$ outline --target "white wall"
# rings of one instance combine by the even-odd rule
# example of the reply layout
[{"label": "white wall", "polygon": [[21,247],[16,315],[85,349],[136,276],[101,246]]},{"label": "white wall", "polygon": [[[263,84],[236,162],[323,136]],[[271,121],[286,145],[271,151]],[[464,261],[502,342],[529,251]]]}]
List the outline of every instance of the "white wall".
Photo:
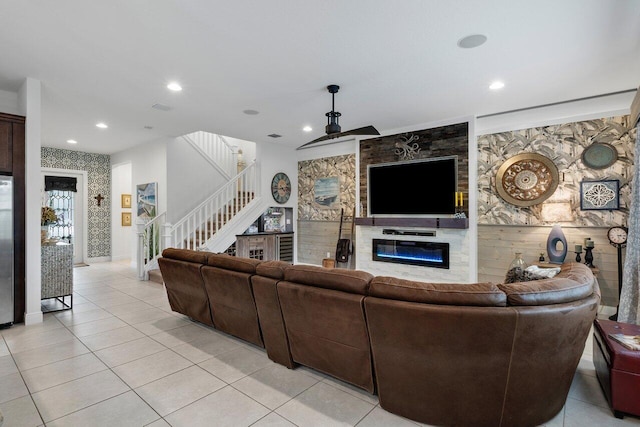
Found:
[{"label": "white wall", "polygon": [[251,162],[256,159],[256,143],[227,136],[223,136],[228,143],[233,146],[236,146],[243,151],[243,159],[247,164]]},{"label": "white wall", "polygon": [[21,109],[19,104],[18,93],[0,90],[0,112],[17,115],[23,115],[24,113]]},{"label": "white wall", "polygon": [[[157,140],[128,149],[111,155],[111,163],[116,165],[127,163],[131,164],[131,186],[128,192],[133,195],[132,206],[132,221],[135,225],[136,220],[135,211],[135,203],[136,185],[153,182],[158,182],[157,192],[158,214],[166,212],[167,208],[167,146],[169,142],[173,141],[173,138],[162,138]],[[135,254],[137,249],[136,234],[132,231],[131,244],[131,253]],[[136,257],[132,255],[132,265],[136,265]],[[135,228],[134,224],[131,228]]]},{"label": "white wall", "polygon": [[40,305],[41,299],[41,254],[40,231],[40,208],[41,204],[40,195],[41,169],[41,81],[30,78],[26,78],[18,94],[19,114],[26,116],[25,166],[26,176],[25,252],[26,272],[25,283],[26,302],[25,315],[25,324],[41,323],[43,316]]},{"label": "white wall", "polygon": [[132,213],[132,219],[135,214],[134,204],[135,198],[132,197],[132,208],[123,208],[121,205],[121,194],[131,194],[132,185],[132,164],[128,162],[122,164],[112,165],[112,187],[111,192],[113,201],[111,205],[112,232],[111,247],[111,257],[112,261],[131,259],[135,257],[132,251],[132,240],[135,239],[135,222],[130,226],[123,226],[121,220],[123,212],[127,212]]},{"label": "white wall", "polygon": [[167,143],[167,204],[170,208],[167,213],[167,221],[174,224],[216,191],[226,181],[221,174],[188,143],[181,138],[177,138]]}]

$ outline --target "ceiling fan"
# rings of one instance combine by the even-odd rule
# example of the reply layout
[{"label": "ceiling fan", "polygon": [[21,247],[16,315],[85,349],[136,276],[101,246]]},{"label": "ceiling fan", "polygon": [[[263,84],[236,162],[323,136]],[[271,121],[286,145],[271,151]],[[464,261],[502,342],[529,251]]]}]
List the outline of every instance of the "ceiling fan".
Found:
[{"label": "ceiling fan", "polygon": [[326,113],[327,120],[327,125],[325,128],[326,135],[309,142],[297,148],[299,150],[307,147],[310,145],[323,141],[349,135],[381,135],[373,126],[367,126],[343,132],[341,132],[341,127],[339,123],[340,112],[335,111],[335,94],[339,91],[340,87],[337,85],[328,85],[327,88],[328,92],[332,94],[332,110]]}]

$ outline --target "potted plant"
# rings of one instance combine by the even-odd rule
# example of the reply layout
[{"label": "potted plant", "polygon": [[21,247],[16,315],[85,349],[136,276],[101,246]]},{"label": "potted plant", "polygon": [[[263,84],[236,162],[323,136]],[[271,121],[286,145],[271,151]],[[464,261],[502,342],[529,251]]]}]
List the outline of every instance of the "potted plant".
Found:
[{"label": "potted plant", "polygon": [[58,217],[55,212],[51,207],[45,206],[41,208],[41,243],[48,239],[49,226],[58,222]]}]

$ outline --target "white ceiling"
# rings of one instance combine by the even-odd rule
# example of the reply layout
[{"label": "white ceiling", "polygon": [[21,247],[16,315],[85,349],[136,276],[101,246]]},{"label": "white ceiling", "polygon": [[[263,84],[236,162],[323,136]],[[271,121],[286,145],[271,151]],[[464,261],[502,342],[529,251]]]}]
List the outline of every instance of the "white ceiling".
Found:
[{"label": "white ceiling", "polygon": [[[383,130],[467,115],[481,115],[636,88],[640,83],[640,0],[394,0],[230,0],[112,0],[99,2],[83,0],[2,0],[0,7],[0,90],[17,91],[26,76],[42,81],[42,145],[108,154],[164,136],[177,136],[200,129],[257,142],[270,140],[295,147],[323,135],[331,100],[325,85],[335,83],[342,87],[335,100],[344,130],[371,124]],[[488,42],[477,49],[460,49],[456,44],[461,37],[479,33],[487,35]],[[171,80],[179,81],[185,90],[171,94],[165,86]],[[494,79],[504,80],[506,87],[497,93],[487,88]],[[157,102],[173,107],[168,113],[150,108]],[[94,126],[100,120],[110,125],[103,131]],[[259,110],[257,117],[243,114],[245,109]],[[75,147],[64,142],[71,137],[79,142]],[[266,137],[273,132],[284,136],[276,140]],[[314,127],[311,133],[302,132],[304,124]]]}]

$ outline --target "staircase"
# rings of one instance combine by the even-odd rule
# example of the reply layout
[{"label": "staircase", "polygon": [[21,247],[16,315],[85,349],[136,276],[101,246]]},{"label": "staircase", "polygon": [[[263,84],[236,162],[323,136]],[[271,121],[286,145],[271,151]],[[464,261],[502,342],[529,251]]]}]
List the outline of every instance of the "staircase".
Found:
[{"label": "staircase", "polygon": [[[167,223],[165,213],[157,216],[148,222],[138,225],[138,277],[146,281],[152,278],[162,284],[157,261],[163,249],[169,247],[218,252],[225,251],[235,240],[235,235],[243,232],[265,208],[266,203],[260,198],[259,175],[258,165],[254,161],[239,173],[232,177],[220,188],[175,224]],[[196,150],[212,164],[218,162],[208,157],[215,152],[228,152],[233,151],[229,146],[226,151],[220,148],[211,148],[215,142],[228,145],[222,138],[215,138],[204,132],[197,132],[181,137],[194,146],[203,146]],[[228,155],[222,156],[224,166],[217,166],[227,174],[237,168],[236,164],[231,168]]]}]

